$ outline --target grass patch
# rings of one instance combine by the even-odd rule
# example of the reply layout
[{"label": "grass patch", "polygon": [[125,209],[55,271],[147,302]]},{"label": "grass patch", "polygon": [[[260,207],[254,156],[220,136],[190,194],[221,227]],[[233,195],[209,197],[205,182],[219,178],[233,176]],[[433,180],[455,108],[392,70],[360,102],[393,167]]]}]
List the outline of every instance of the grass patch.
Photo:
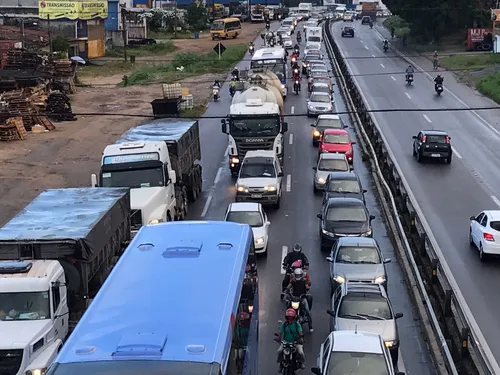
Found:
[{"label": "grass patch", "polygon": [[94,65],[90,65],[90,64],[80,68],[77,73],[77,76],[81,77],[92,76],[108,76],[117,74],[130,72],[135,66],[129,62],[119,61],[114,61],[112,62],[108,62],[102,66]]},{"label": "grass patch", "polygon": [[495,73],[475,80],[477,89],[484,95],[490,98],[496,102],[500,104],[500,72]]},{"label": "grass patch", "polygon": [[[145,67],[140,67],[135,70],[128,76],[126,85],[133,85],[155,83],[169,83],[192,76],[200,75],[210,73],[221,73],[226,71],[243,58],[247,50],[247,44],[237,44],[239,45],[228,46],[226,50],[219,61],[216,52],[211,52],[201,55],[191,52],[176,54],[171,63]],[[176,69],[180,67],[184,67],[183,72]]]},{"label": "grass patch", "polygon": [[191,109],[187,109],[182,111],[181,115],[183,116],[181,117],[190,117],[195,118],[202,117],[206,110],[206,106],[204,105],[197,105],[199,106],[195,106]]},{"label": "grass patch", "polygon": [[383,22],[383,24],[386,28],[390,30],[394,27],[395,33],[396,37],[401,37],[409,35],[411,30],[410,28],[410,24],[406,21],[400,17],[396,15],[394,15],[387,17]]},{"label": "grass patch", "polygon": [[477,54],[471,55],[465,54],[459,55],[445,56],[440,59],[441,64],[446,67],[453,70],[467,70],[471,71],[478,70],[497,65],[500,65],[500,55],[498,54],[486,53],[488,54]]},{"label": "grass patch", "polygon": [[[138,46],[133,48],[129,47],[127,49],[127,55],[129,56],[134,55],[132,56],[140,57],[165,54],[173,52],[177,49],[173,42],[169,41],[165,41],[164,43],[160,43],[149,45]],[[106,52],[106,57],[123,57],[123,47],[114,47]]]},{"label": "grass patch", "polygon": [[194,33],[190,31],[185,30],[177,32],[175,36],[173,32],[163,31],[165,30],[162,30],[158,31],[148,31],[148,37],[154,39],[189,39],[193,38]]}]

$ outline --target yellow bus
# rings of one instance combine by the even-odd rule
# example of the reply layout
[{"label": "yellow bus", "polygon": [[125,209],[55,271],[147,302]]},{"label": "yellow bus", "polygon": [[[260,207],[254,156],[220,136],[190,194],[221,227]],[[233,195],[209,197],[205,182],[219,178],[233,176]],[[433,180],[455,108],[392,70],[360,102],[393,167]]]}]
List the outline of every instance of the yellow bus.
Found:
[{"label": "yellow bus", "polygon": [[213,22],[211,26],[210,33],[213,41],[217,38],[231,38],[229,37],[236,38],[241,32],[241,21],[237,18],[226,18],[224,19],[218,19]]}]

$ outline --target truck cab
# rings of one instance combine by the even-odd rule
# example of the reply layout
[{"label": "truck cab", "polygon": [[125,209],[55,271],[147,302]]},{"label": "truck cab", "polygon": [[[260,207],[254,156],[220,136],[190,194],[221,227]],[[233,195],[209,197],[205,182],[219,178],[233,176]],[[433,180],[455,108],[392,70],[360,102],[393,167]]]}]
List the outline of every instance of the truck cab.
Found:
[{"label": "truck cab", "polygon": [[231,105],[230,110],[230,114],[227,119],[221,120],[222,124],[222,132],[229,135],[229,139],[228,152],[230,169],[233,176],[236,176],[240,168],[240,164],[248,151],[269,150],[276,154],[282,166],[283,162],[284,150],[283,134],[288,130],[288,124],[282,121],[279,107],[276,103],[264,102],[259,99],[249,99],[244,103],[240,103]]},{"label": "truck cab", "polygon": [[167,146],[165,142],[134,141],[108,145],[103,152],[101,167],[99,178],[99,186],[106,187],[129,187],[131,191],[131,227],[134,234],[143,224],[155,224],[161,222],[173,220],[176,216],[175,209],[176,204],[174,186],[176,182],[176,172],[171,169],[171,163]]},{"label": "truck cab", "polygon": [[57,355],[69,330],[68,308],[64,269],[57,260],[10,260],[0,262],[0,374],[21,375],[30,374],[37,375],[44,374]]}]

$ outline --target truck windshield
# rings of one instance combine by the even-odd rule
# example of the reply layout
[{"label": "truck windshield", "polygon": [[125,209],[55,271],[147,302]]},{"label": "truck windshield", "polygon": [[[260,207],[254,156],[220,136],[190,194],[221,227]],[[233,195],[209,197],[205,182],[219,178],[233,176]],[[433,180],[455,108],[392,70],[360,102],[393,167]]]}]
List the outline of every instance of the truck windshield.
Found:
[{"label": "truck windshield", "polygon": [[4,321],[23,320],[33,320],[50,319],[50,302],[48,290],[43,292],[24,292],[4,293],[0,293],[0,320]]},{"label": "truck windshield", "polygon": [[267,118],[243,118],[233,117],[230,122],[230,133],[235,137],[263,136],[275,136],[279,134],[280,128],[280,123],[277,117]]},{"label": "truck windshield", "polygon": [[211,26],[211,30],[223,30],[225,28],[225,24],[224,21],[214,21]]},{"label": "truck windshield", "polygon": [[164,186],[164,180],[162,168],[158,167],[153,168],[135,169],[129,169],[120,171],[104,172],[102,175],[102,187],[124,187],[133,188],[156,187]]}]

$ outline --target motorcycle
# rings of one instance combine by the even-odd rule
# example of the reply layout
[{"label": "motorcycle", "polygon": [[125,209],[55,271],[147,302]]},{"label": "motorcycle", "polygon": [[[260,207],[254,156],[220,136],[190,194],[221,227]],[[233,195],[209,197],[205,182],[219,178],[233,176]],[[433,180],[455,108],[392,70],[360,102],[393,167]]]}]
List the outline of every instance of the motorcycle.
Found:
[{"label": "motorcycle", "polygon": [[291,64],[292,68],[297,62],[297,58],[296,57],[292,57],[291,60]]},{"label": "motorcycle", "polygon": [[296,342],[292,343],[289,343],[285,341],[280,341],[278,338],[279,334],[275,333],[275,337],[274,341],[278,342],[279,344],[283,345],[283,358],[280,364],[280,368],[282,369],[282,375],[295,375],[296,371],[301,368],[298,360],[296,354]]},{"label": "motorcycle", "polygon": [[440,96],[443,91],[443,85],[441,84],[436,84],[435,90],[438,96]]},{"label": "motorcycle", "polygon": [[299,49],[295,48],[294,51],[294,52],[298,58],[300,56],[300,52]]},{"label": "motorcycle", "polygon": [[370,29],[373,29],[373,25],[374,24],[370,23]]},{"label": "motorcycle", "polygon": [[386,52],[388,51],[388,46],[389,45],[385,44],[383,46],[383,51]]},{"label": "motorcycle", "polygon": [[294,82],[294,87],[293,85],[294,93],[295,91],[296,95],[298,95],[300,90],[300,81],[296,79]]},{"label": "motorcycle", "polygon": [[302,36],[297,36],[297,42],[300,43],[301,43],[302,38],[300,37]]},{"label": "motorcycle", "polygon": [[270,23],[266,23],[266,30],[269,30],[270,28]]},{"label": "motorcycle", "polygon": [[307,74],[308,70],[308,64],[304,62],[303,61],[302,68],[302,74],[305,75]]},{"label": "motorcycle", "polygon": [[407,85],[411,85],[413,81],[413,74],[407,74],[406,79],[406,81]]},{"label": "motorcycle", "polygon": [[236,90],[235,87],[230,86],[229,89],[229,90],[231,97],[235,97],[234,96]]},{"label": "motorcycle", "polygon": [[[301,301],[305,298],[307,299],[307,295],[301,295],[300,297],[294,296],[290,296],[289,302],[289,306],[286,308],[293,308],[297,313],[297,318],[300,324],[301,324],[303,328],[305,323],[309,324],[309,322],[306,314],[304,310],[301,305]],[[309,300],[308,298],[308,303],[310,303]]]},{"label": "motorcycle", "polygon": [[254,46],[250,46],[249,48],[249,52],[252,56],[254,53]]},{"label": "motorcycle", "polygon": [[213,98],[214,102],[217,102],[219,98],[219,94],[220,88],[217,86],[213,86]]}]

